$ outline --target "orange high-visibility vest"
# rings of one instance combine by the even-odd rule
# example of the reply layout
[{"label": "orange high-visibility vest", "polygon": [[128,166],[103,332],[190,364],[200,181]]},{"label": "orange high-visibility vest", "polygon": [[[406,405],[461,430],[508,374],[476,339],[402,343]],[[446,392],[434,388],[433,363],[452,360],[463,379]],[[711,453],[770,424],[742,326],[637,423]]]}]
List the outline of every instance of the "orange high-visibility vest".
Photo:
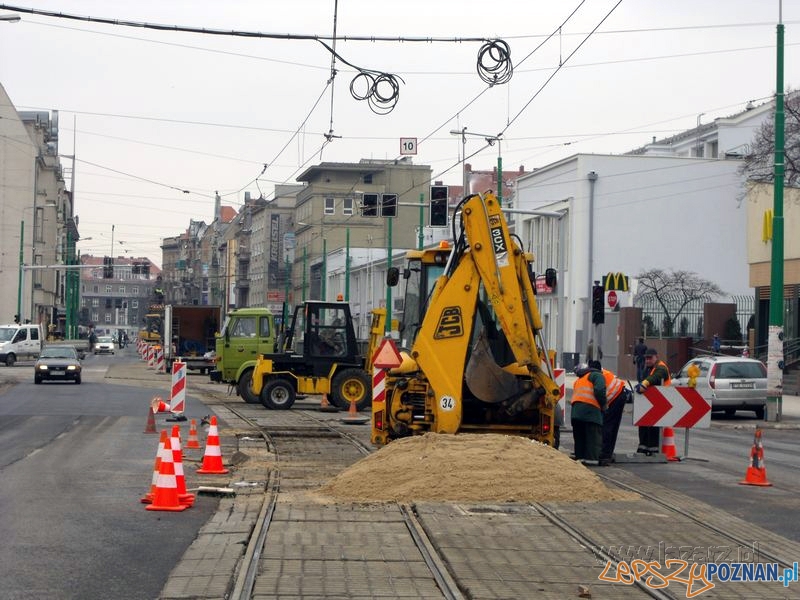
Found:
[{"label": "orange high-visibility vest", "polygon": [[606,396],[609,405],[619,396],[624,388],[624,382],[615,376],[611,371],[602,368],[602,373],[605,379],[606,385]]},{"label": "orange high-visibility vest", "polygon": [[588,373],[574,382],[573,393],[571,403],[582,402],[589,404],[595,407],[599,410],[601,409],[600,405],[594,395],[594,385],[588,380]]}]

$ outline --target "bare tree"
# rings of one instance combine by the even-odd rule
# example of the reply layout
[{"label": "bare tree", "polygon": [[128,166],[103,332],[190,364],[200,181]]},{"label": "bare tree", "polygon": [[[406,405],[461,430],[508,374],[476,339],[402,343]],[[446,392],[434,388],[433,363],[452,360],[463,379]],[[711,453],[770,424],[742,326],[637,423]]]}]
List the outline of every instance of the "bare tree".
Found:
[{"label": "bare tree", "polygon": [[[773,117],[765,120],[756,132],[751,146],[751,150],[738,171],[747,179],[763,183],[773,183],[774,177],[775,126]],[[784,120],[785,138],[784,142],[785,162],[785,185],[793,187],[800,187],[800,91],[790,91],[785,95],[784,108],[785,116]]]},{"label": "bare tree", "polygon": [[686,307],[695,300],[711,300],[723,293],[718,285],[702,278],[696,272],[677,270],[650,269],[637,275],[638,287],[634,301],[636,305],[646,301],[655,300],[663,309],[665,316],[664,328],[670,333],[673,325]]}]

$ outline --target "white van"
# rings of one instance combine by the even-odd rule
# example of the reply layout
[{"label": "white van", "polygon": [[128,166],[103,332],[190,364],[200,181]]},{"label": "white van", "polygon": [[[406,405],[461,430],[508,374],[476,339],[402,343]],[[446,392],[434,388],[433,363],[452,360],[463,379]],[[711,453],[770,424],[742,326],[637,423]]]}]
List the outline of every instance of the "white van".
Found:
[{"label": "white van", "polygon": [[10,367],[18,360],[32,360],[37,358],[40,353],[43,341],[40,326],[36,324],[9,324],[0,326],[0,362]]}]

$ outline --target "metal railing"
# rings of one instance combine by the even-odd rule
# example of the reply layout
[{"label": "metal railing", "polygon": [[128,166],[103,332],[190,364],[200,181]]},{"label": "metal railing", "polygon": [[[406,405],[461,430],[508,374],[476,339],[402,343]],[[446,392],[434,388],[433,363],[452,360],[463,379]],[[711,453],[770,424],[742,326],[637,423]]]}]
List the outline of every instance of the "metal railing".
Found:
[{"label": "metal railing", "polygon": [[[666,311],[660,302],[654,298],[649,298],[645,300],[638,300],[635,305],[641,307],[643,312],[643,329],[646,336],[651,338],[676,337],[691,337],[695,339],[703,339],[703,322],[704,306],[710,299],[699,299],[689,302],[675,318],[675,314],[683,303],[682,297],[668,295],[661,298],[667,309]],[[736,318],[739,322],[742,339],[721,340],[723,344],[736,345],[744,343],[747,338],[747,326],[754,312],[755,306],[755,296],[733,296],[732,300],[736,303]]]}]

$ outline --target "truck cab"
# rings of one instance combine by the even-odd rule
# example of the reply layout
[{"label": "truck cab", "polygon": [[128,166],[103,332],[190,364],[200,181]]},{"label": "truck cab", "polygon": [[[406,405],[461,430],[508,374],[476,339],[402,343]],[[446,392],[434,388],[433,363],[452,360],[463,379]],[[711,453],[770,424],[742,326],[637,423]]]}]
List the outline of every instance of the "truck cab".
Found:
[{"label": "truck cab", "polygon": [[268,308],[243,308],[234,310],[228,313],[220,333],[216,340],[216,369],[210,372],[210,380],[220,382],[225,382],[237,386],[238,393],[247,403],[260,403],[259,395],[253,393],[251,387],[253,369],[259,355],[275,353],[276,349],[276,333],[274,317]]},{"label": "truck cab", "polygon": [[41,351],[43,339],[40,325],[36,324],[14,324],[0,325],[0,362],[10,367],[18,360],[31,360],[37,358]]}]

